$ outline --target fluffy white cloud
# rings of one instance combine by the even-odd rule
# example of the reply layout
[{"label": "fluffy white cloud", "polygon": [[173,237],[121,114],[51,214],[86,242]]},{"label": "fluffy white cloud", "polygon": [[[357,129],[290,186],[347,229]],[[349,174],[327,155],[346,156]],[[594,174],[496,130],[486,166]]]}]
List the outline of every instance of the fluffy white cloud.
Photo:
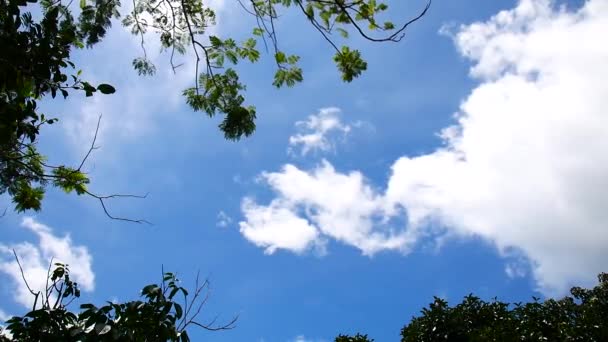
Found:
[{"label": "fluffy white cloud", "polygon": [[[278,173],[266,173],[262,176],[278,195],[269,206],[257,205],[249,199],[245,201],[246,220],[240,224],[249,228],[247,238],[260,245],[291,249],[290,245],[275,245],[274,237],[286,240],[291,231],[289,224],[276,229],[273,221],[260,225],[250,219],[259,211],[280,211],[308,228],[307,242],[296,244],[299,251],[325,236],[359,247],[367,255],[386,248],[406,251],[424,236],[477,236],[493,243],[502,255],[518,259],[506,267],[507,274],[522,275],[521,256],[525,257],[541,291],[547,294],[563,293],[572,283],[592,283],[596,274],[608,267],[608,212],[604,209],[608,201],[608,113],[608,45],[599,43],[608,28],[608,1],[590,0],[574,13],[545,0],[522,0],[514,9],[500,12],[487,21],[460,27],[453,37],[460,52],[473,62],[471,73],[480,83],[463,102],[457,117],[457,124],[442,131],[444,146],[433,153],[416,157],[402,157],[393,164],[391,175],[385,190],[376,192],[366,185],[360,172],[338,173],[326,162],[316,169],[307,172],[289,164]],[[391,231],[386,228],[391,219],[406,217],[406,223]],[[267,234],[263,243],[256,239],[270,225],[281,234]],[[443,232],[432,231],[437,224],[443,227]]]},{"label": "fluffy white cloud", "polygon": [[352,126],[341,121],[339,117],[341,110],[335,107],[321,108],[318,113],[309,116],[306,121],[299,121],[295,123],[298,133],[289,137],[289,143],[290,147],[288,151],[292,154],[299,146],[301,155],[305,155],[310,152],[327,152],[332,151],[336,148],[331,139],[337,134],[346,135],[351,131]]},{"label": "fluffy white cloud", "polygon": [[309,224],[306,220],[301,218],[287,206],[277,200],[267,206],[259,206],[251,199],[245,199],[242,205],[242,209],[247,221],[239,223],[241,233],[249,240],[261,247],[264,247],[267,254],[272,254],[278,249],[287,249],[299,253],[303,252],[319,241],[319,235],[316,228]]},{"label": "fluffy white cloud", "polygon": [[92,258],[86,247],[74,245],[69,235],[62,237],[54,235],[51,228],[40,223],[28,217],[22,220],[22,227],[36,234],[39,240],[37,244],[26,242],[10,245],[0,244],[0,272],[4,273],[10,277],[14,290],[14,298],[19,304],[30,308],[33,303],[33,298],[25,285],[18,265],[13,254],[14,249],[23,268],[24,276],[32,290],[41,292],[45,288],[48,270],[50,262],[61,262],[69,265],[72,279],[77,282],[82,290],[90,292],[94,289],[95,276],[91,268]]},{"label": "fluffy white cloud", "polygon": [[407,233],[396,233],[376,219],[381,212],[383,199],[366,184],[362,174],[358,172],[343,174],[337,172],[326,160],[321,166],[309,172],[303,171],[292,165],[287,165],[279,172],[262,174],[261,178],[270,185],[278,196],[267,206],[258,205],[250,198],[244,199],[242,207],[246,221],[240,222],[241,231],[245,237],[260,246],[265,247],[268,254],[278,249],[284,249],[302,252],[313,246],[323,246],[326,236],[361,249],[363,253],[369,255],[384,249],[404,249],[408,240]]}]

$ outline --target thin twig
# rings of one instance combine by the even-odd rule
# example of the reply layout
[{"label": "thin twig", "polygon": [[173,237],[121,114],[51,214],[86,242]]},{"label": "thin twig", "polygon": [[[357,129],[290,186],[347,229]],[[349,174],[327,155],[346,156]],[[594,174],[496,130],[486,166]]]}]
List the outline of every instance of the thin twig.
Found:
[{"label": "thin twig", "polygon": [[47,270],[47,274],[45,288],[46,297],[45,299],[47,306],[48,304],[48,299],[50,295],[52,287],[52,285],[50,288],[48,282],[50,277],[50,273],[52,265],[54,259],[52,256]]},{"label": "thin twig", "polygon": [[108,199],[119,198],[132,198],[145,199],[148,194],[142,196],[138,195],[122,195],[120,194],[101,196],[93,193],[87,190],[84,190],[85,193],[99,201],[106,216],[114,220],[136,223],[142,224],[141,223],[152,225],[152,223],[144,219],[132,219],[121,217],[113,216],[108,210],[104,201]]},{"label": "thin twig", "polygon": [[19,260],[19,258],[15,250],[16,249],[12,249],[14,256],[20,270],[20,273],[25,284],[30,293],[35,296],[35,298],[32,310],[35,310],[40,292],[36,293],[32,290],[27,281],[25,277],[24,271],[21,264]]},{"label": "thin twig", "polygon": [[77,171],[81,171],[81,170],[85,163],[88,158],[92,152],[94,150],[99,148],[99,147],[95,145],[98,135],[100,124],[102,118],[102,114],[100,114],[98,118],[98,119],[93,139],[90,147],[82,161],[77,169]]},{"label": "thin twig", "polygon": [[427,12],[431,5],[432,1],[433,0],[429,0],[426,5],[424,9],[415,17],[406,22],[402,27],[389,36],[384,38],[374,38],[366,34],[362,28],[358,25],[356,21],[351,15],[348,11],[346,7],[338,1],[336,1],[336,5],[337,5],[341,8],[343,13],[349,18],[350,23],[354,26],[361,36],[370,41],[375,42],[386,42],[388,41],[397,42],[401,41],[405,34],[403,32],[408,26],[422,18]]}]

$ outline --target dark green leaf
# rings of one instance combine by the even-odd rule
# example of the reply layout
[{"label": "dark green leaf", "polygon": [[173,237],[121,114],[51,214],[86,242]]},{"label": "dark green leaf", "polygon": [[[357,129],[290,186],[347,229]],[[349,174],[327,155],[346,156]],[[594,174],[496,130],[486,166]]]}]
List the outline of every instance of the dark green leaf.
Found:
[{"label": "dark green leaf", "polygon": [[98,84],[97,90],[104,94],[112,94],[115,92],[115,88],[112,86],[108,84],[100,84],[99,86]]}]

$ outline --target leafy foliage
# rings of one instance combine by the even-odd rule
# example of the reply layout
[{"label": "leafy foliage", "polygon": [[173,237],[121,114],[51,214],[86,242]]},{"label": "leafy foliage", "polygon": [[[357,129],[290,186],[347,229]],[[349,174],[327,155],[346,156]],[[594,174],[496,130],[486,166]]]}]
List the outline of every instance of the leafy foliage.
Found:
[{"label": "leafy foliage", "polygon": [[[215,24],[215,12],[199,0],[137,0],[134,10],[123,19],[123,25],[130,26],[133,33],[141,36],[143,55],[132,62],[140,74],[151,74],[154,70],[144,47],[144,33],[152,30],[158,33],[163,47],[171,51],[171,64],[177,68],[173,60],[175,53],[185,53],[189,44],[196,56],[195,86],[184,91],[187,101],[194,110],[203,110],[212,117],[218,112],[228,116],[218,127],[224,132],[227,139],[236,140],[249,135],[255,130],[255,107],[242,105],[244,101],[243,93],[246,88],[239,80],[237,72],[226,64],[236,65],[243,60],[256,63],[260,57],[257,41],[261,39],[266,47],[272,46],[276,67],[273,83],[276,87],[293,86],[303,81],[303,71],[298,65],[300,56],[290,55],[279,49],[275,27],[281,9],[295,9],[300,11],[331,46],[336,50],[335,61],[344,81],[350,82],[368,68],[359,50],[352,50],[347,46],[338,49],[331,37],[335,30],[344,38],[348,37],[348,26],[355,30],[365,39],[380,42],[401,40],[405,28],[425,14],[430,4],[415,18],[407,22],[398,30],[392,22],[384,22],[380,25],[377,21],[378,15],[387,10],[389,5],[375,0],[330,0],[250,0],[248,6],[241,3],[246,12],[254,16],[258,24],[252,31],[252,36],[239,44],[231,38],[225,39],[212,35],[205,37],[206,28]],[[385,37],[373,38],[366,31],[378,31],[386,33]],[[199,73],[199,63],[202,59],[207,69]],[[151,23],[142,16],[155,18]]]},{"label": "leafy foliage", "polygon": [[346,46],[342,48],[341,53],[336,53],[333,60],[337,63],[338,67],[342,74],[342,79],[347,82],[351,82],[354,78],[358,77],[361,73],[367,69],[367,64],[361,57],[360,52],[356,50],[352,51]]},{"label": "leafy foliage", "polygon": [[53,99],[59,94],[65,99],[71,91],[82,91],[87,96],[91,96],[98,91],[103,94],[111,94],[116,90],[111,85],[101,84],[96,87],[81,79],[81,71],[77,71],[70,59],[71,48],[80,48],[86,45],[91,46],[103,38],[113,16],[117,15],[118,1],[100,1],[94,6],[84,4],[78,19],[74,18],[70,9],[59,1],[44,0],[40,2],[41,19],[37,22],[30,12],[21,13],[28,4],[25,0],[1,0],[0,8],[0,65],[0,194],[7,192],[11,195],[17,211],[40,210],[45,186],[50,182],[68,192],[85,193],[88,179],[80,169],[49,165],[36,148],[36,139],[42,126],[55,123],[57,119],[47,117],[38,111],[37,101],[49,94]]},{"label": "leafy foliage", "polygon": [[[156,67],[148,56],[145,46],[144,34],[148,32],[156,34],[164,50],[170,53],[170,63],[175,71],[181,64],[174,63],[174,57],[192,50],[197,59],[193,85],[183,92],[187,103],[196,111],[204,111],[208,116],[225,115],[218,127],[228,140],[238,140],[255,132],[256,108],[245,103],[246,87],[240,80],[235,67],[242,61],[257,62],[261,55],[257,44],[261,40],[266,48],[270,45],[276,66],[273,83],[275,87],[293,86],[304,80],[303,71],[298,65],[301,57],[283,52],[279,47],[275,25],[281,10],[295,10],[301,12],[336,52],[334,59],[344,81],[350,82],[368,68],[360,52],[345,46],[338,48],[331,38],[336,31],[343,38],[349,37],[349,30],[353,30],[365,39],[376,42],[395,42],[402,39],[407,26],[421,18],[429,8],[430,1],[421,13],[398,28],[391,21],[380,21],[380,15],[388,9],[388,5],[378,0],[250,0],[248,4],[242,3],[244,10],[256,19],[257,24],[252,31],[252,36],[241,42],[208,34],[208,29],[216,23],[215,11],[202,0],[133,0],[133,9],[123,17],[121,23],[141,38],[142,56],[134,59],[132,65],[139,75],[150,76],[156,72]],[[72,49],[92,48],[104,38],[111,26],[112,19],[121,17],[119,0],[80,0],[75,11],[71,1],[65,3],[61,0],[0,0],[0,93],[0,194],[7,192],[11,196],[17,211],[40,210],[46,186],[50,184],[66,191],[98,198],[108,215],[103,199],[112,197],[95,195],[87,190],[88,178],[80,168],[47,164],[46,159],[36,148],[37,138],[42,126],[53,124],[58,118],[49,118],[38,111],[37,102],[46,96],[54,98],[59,94],[65,99],[72,91],[82,92],[86,96],[115,93],[115,88],[108,84],[93,85],[81,78],[82,74],[71,60]],[[43,12],[36,20],[29,10]],[[383,37],[372,37],[373,32],[382,33]],[[206,70],[198,70],[201,63]]]},{"label": "leafy foliage", "polygon": [[[207,299],[208,281],[199,284],[198,279],[192,295],[183,287],[174,273],[164,273],[161,284],[149,284],[140,291],[142,299],[121,303],[108,302],[100,307],[90,304],[81,304],[79,312],[70,312],[68,307],[72,301],[80,296],[79,285],[71,280],[68,265],[55,262],[55,269],[49,276],[49,281],[45,293],[36,293],[30,290],[34,296],[33,310],[21,317],[13,317],[7,321],[6,331],[0,334],[0,341],[159,341],[190,341],[187,328],[194,326],[213,331],[233,328],[236,318],[224,325],[216,325],[213,320],[210,324],[203,324],[195,321]],[[10,339],[2,336],[11,335]]]},{"label": "leafy foliage", "polygon": [[472,295],[468,296],[459,304],[451,308],[446,301],[438,298],[426,308],[422,310],[422,315],[413,319],[401,332],[402,342],[413,341],[608,341],[608,274],[603,273],[598,276],[600,284],[591,290],[575,287],[571,289],[571,295],[559,300],[549,299],[541,303],[536,297],[532,302],[510,304],[495,300],[488,303]]},{"label": "leafy foliage", "polygon": [[[571,288],[571,296],[567,296],[559,300],[551,299],[541,302],[535,296],[530,303],[507,303],[496,300],[488,302],[472,295],[466,296],[462,302],[451,308],[445,300],[435,297],[434,302],[421,311],[422,315],[411,320],[401,331],[401,342],[462,341],[592,341],[600,342],[608,340],[608,273],[602,273],[598,276],[599,284],[591,289],[576,287]],[[334,340],[338,342],[369,342],[367,335],[358,334],[354,336],[340,335]]]}]

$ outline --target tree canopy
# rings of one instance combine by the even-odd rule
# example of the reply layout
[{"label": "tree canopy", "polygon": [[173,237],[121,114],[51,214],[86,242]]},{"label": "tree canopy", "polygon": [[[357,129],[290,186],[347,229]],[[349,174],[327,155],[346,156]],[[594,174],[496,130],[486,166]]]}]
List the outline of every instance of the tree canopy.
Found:
[{"label": "tree canopy", "polygon": [[[533,297],[530,303],[508,303],[497,300],[485,301],[471,294],[465,297],[462,302],[451,307],[446,300],[436,297],[428,307],[422,309],[420,316],[414,317],[401,331],[401,342],[447,341],[608,341],[608,273],[603,273],[598,276],[599,284],[591,289],[576,287],[571,288],[571,295],[558,300],[550,299],[541,302],[539,298]],[[358,335],[352,337],[340,335],[336,341],[366,341],[367,336]]]},{"label": "tree canopy", "polygon": [[15,316],[8,320],[4,329],[0,326],[0,341],[177,341],[185,342],[190,340],[187,329],[193,326],[211,331],[231,329],[235,326],[236,317],[224,323],[217,323],[215,318],[204,324],[197,320],[208,298],[209,281],[200,282],[198,276],[192,294],[184,287],[174,273],[163,273],[162,281],[158,284],[151,284],[142,288],[141,295],[142,299],[129,301],[123,303],[109,302],[99,307],[89,303],[81,304],[79,311],[73,312],[68,309],[71,303],[80,297],[80,291],[77,283],[71,280],[68,264],[56,263],[53,271],[49,273],[46,289],[37,293],[26,284],[33,297],[33,306],[31,311],[22,316]]},{"label": "tree canopy", "polygon": [[191,52],[195,57],[196,70],[192,86],[182,92],[192,110],[204,112],[207,116],[224,115],[219,127],[228,140],[238,140],[253,133],[255,129],[256,108],[246,102],[243,92],[246,88],[233,66],[242,61],[257,62],[261,55],[258,45],[261,40],[276,64],[273,85],[277,87],[293,86],[303,80],[303,72],[299,65],[300,57],[280,50],[274,25],[280,18],[281,11],[295,11],[302,14],[335,53],[333,59],[344,81],[350,82],[368,68],[361,52],[348,46],[338,46],[332,37],[335,33],[346,38],[351,31],[372,42],[396,42],[402,39],[406,28],[425,14],[430,5],[430,0],[419,14],[399,25],[381,19],[382,13],[390,8],[385,2],[374,0],[253,0],[240,2],[244,15],[252,15],[258,24],[252,28],[250,38],[240,41],[207,33],[216,23],[215,10],[204,0],[133,0],[131,9],[126,14],[119,0],[81,0],[77,2],[60,0],[0,0],[0,155],[0,192],[10,195],[17,211],[40,210],[46,186],[50,185],[71,193],[91,196],[99,200],[106,214],[115,219],[106,208],[105,201],[122,195],[102,196],[88,190],[89,178],[82,168],[95,146],[94,142],[79,166],[53,165],[37,148],[37,138],[42,128],[57,122],[59,115],[39,112],[38,102],[46,97],[67,97],[76,91],[87,96],[115,93],[115,88],[108,83],[92,84],[85,80],[86,71],[81,70],[70,57],[74,49],[92,48],[103,39],[117,20],[141,39],[142,55],[131,62],[138,75],[153,75],[157,69],[146,53],[145,42],[150,33],[158,38],[162,47],[170,56],[170,64],[175,72],[179,66],[173,61],[176,55]]},{"label": "tree canopy", "polygon": [[[60,340],[71,341],[189,341],[187,328],[195,326],[209,330],[221,330],[233,328],[236,318],[218,326],[214,320],[207,324],[200,324],[196,319],[206,301],[206,292],[210,283],[197,281],[192,295],[182,285],[174,273],[164,273],[162,283],[145,286],[141,292],[143,299],[121,303],[110,302],[100,307],[90,304],[80,304],[80,311],[75,313],[68,310],[69,304],[80,296],[78,285],[70,280],[68,265],[57,263],[54,270],[50,275],[46,293],[31,293],[34,297],[33,310],[21,317],[13,317],[7,321],[6,331],[13,336],[13,340],[28,341]],[[497,300],[485,301],[471,294],[465,297],[461,303],[451,307],[446,300],[436,297],[428,308],[423,308],[420,316],[414,317],[401,331],[401,342],[429,341],[607,341],[608,335],[608,273],[598,275],[599,284],[590,290],[575,286],[571,290],[571,295],[558,300],[548,299],[541,302],[538,297],[527,303],[508,303]],[[352,336],[339,334],[334,342],[374,342],[369,336],[358,334]]]}]

